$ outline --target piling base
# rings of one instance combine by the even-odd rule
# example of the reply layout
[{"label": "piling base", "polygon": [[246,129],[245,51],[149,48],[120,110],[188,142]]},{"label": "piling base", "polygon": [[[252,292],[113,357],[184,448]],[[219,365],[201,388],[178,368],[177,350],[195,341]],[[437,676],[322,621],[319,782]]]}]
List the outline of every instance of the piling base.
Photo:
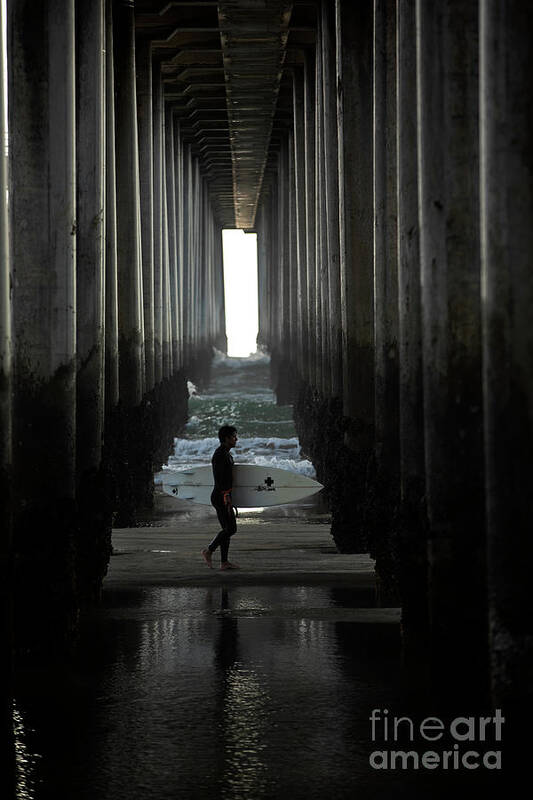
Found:
[{"label": "piling base", "polygon": [[130,527],[136,524],[138,514],[153,506],[153,475],[164,463],[172,449],[173,439],[183,427],[187,419],[187,382],[185,372],[181,371],[170,378],[164,380],[147,395],[138,407],[126,408],[120,405],[112,412],[106,433],[106,449],[107,467],[114,490],[114,505],[113,526],[118,527]]}]

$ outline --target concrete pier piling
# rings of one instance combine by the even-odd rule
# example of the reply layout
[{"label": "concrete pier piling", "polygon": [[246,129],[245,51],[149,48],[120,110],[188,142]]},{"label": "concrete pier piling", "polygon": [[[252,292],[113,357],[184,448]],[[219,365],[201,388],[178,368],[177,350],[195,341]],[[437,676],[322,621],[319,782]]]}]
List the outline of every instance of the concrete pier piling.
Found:
[{"label": "concrete pier piling", "polygon": [[491,671],[492,697],[529,721],[531,711],[532,625],[529,592],[532,555],[531,521],[533,378],[531,310],[533,306],[533,275],[531,269],[532,236],[532,180],[531,153],[533,136],[531,111],[532,87],[529,76],[532,56],[529,44],[533,31],[533,9],[526,3],[507,4],[495,0],[481,5],[480,24],[480,55],[481,289],[482,305],[485,490]]},{"label": "concrete pier piling", "polygon": [[339,211],[343,378],[343,405],[342,416],[344,424],[343,449],[346,469],[351,476],[346,499],[341,508],[345,508],[345,528],[353,547],[360,551],[368,549],[368,532],[366,521],[368,514],[367,475],[374,442],[374,332],[373,221],[372,116],[372,1],[356,4],[336,3],[336,14],[339,163]]},{"label": "concrete pier piling", "polygon": [[116,180],[114,86],[113,33],[113,8],[111,0],[106,0],[105,37],[105,123],[106,129],[105,150],[105,218],[106,222],[105,237],[105,396],[106,422],[105,441],[108,442],[113,411],[118,406],[119,398],[118,322],[118,289],[117,256],[116,201]]},{"label": "concrete pier piling", "polygon": [[43,639],[60,646],[67,632],[75,629],[77,614],[76,589],[74,575],[77,531],[76,502],[76,141],[75,119],[74,0],[55,0],[47,4],[19,3],[8,5],[8,72],[9,114],[10,206],[12,225],[12,299],[15,364],[13,398],[14,545],[17,568],[15,606],[17,627],[44,644]]},{"label": "concrete pier piling", "polygon": [[[165,54],[153,52],[152,38],[142,29],[133,2],[8,3],[9,168],[2,156],[0,224],[1,244],[1,415],[2,568],[4,639],[10,639],[13,582],[8,579],[15,553],[18,591],[14,599],[17,652],[36,652],[73,641],[80,607],[99,596],[109,557],[111,522],[133,524],[138,510],[150,504],[154,472],[168,457],[174,436],[186,420],[187,377],[207,374],[212,345],[225,348],[220,218],[214,213],[208,185],[201,177],[200,166],[166,97],[160,68]],[[186,286],[195,287],[195,300],[191,309]],[[187,318],[191,329],[187,344],[184,329]],[[11,238],[7,226],[8,201],[11,221]]]},{"label": "concrete pier piling", "polygon": [[398,578],[399,591],[402,599],[402,618],[405,629],[405,639],[413,643],[414,654],[427,644],[428,618],[427,593],[427,529],[425,509],[424,397],[423,386],[421,281],[418,182],[417,117],[416,20],[416,0],[403,0],[397,4],[397,132],[398,154],[397,164],[398,254],[399,363],[400,502],[398,524],[399,573]]},{"label": "concrete pier piling", "polygon": [[163,100],[160,64],[156,61],[152,67],[152,82],[153,86],[152,101],[153,122],[152,127],[153,153],[153,248],[154,282],[154,381],[156,385],[160,384],[163,378],[164,345],[163,340],[163,241],[162,218],[162,165],[163,129],[162,124]]},{"label": "concrete pier piling", "polygon": [[373,494],[369,517],[373,532],[371,551],[376,556],[380,587],[386,600],[394,598],[397,582],[397,567],[394,556],[396,544],[400,490],[399,455],[399,396],[398,387],[399,359],[398,349],[399,327],[397,249],[397,232],[398,215],[396,118],[397,110],[396,61],[397,21],[395,3],[390,0],[374,0],[374,34],[373,38],[374,88],[373,96],[374,144],[373,154],[374,174],[374,341],[375,438],[372,469],[372,485],[368,488]]},{"label": "concrete pier piling", "polygon": [[[259,346],[271,356],[272,384],[280,404],[291,403],[302,450],[312,460],[331,512],[331,534],[339,553],[370,553],[375,559],[379,602],[401,605],[405,663],[428,660],[435,689],[448,685],[456,705],[498,703],[516,711],[527,697],[532,652],[528,571],[532,562],[530,520],[532,378],[531,307],[531,7],[520,1],[335,0],[157,4],[151,0],[53,0],[47,3],[8,0],[9,169],[0,169],[0,496],[4,629],[8,640],[14,625],[9,610],[14,601],[15,641],[19,654],[74,641],[80,607],[99,595],[110,554],[110,524],[131,526],[152,500],[154,471],[162,467],[187,416],[187,382],[207,386],[214,347],[226,351],[222,229],[240,227],[258,234]],[[18,590],[8,580],[14,555]]]},{"label": "concrete pier piling", "polygon": [[[117,492],[117,524],[132,524],[137,505],[146,501],[146,486],[151,470],[146,451],[150,434],[143,404],[145,381],[145,356],[143,336],[143,308],[142,253],[140,215],[140,188],[135,46],[135,24],[133,2],[116,0],[113,7],[113,27],[115,95],[117,249],[119,377],[119,405],[117,411],[118,436],[114,469]],[[133,429],[136,436],[130,436]]]},{"label": "concrete pier piling", "polygon": [[[529,378],[533,365],[524,361],[529,336],[521,329],[520,314],[531,307],[530,276],[518,278],[523,257],[532,252],[528,233],[520,227],[529,212],[529,119],[524,116],[531,87],[524,85],[528,62],[525,50],[531,15],[521,3],[507,16],[499,3],[424,3],[405,0],[356,3],[324,1],[307,10],[305,20],[315,36],[298,43],[295,31],[291,42],[303,67],[305,206],[297,230],[305,229],[306,297],[299,314],[301,348],[279,350],[291,311],[278,271],[283,275],[284,200],[287,175],[283,144],[294,134],[299,153],[301,95],[291,63],[291,130],[280,128],[281,144],[271,166],[258,226],[267,248],[259,263],[269,308],[262,313],[259,340],[273,355],[273,383],[281,403],[287,399],[285,375],[297,376],[298,392],[293,410],[303,450],[309,455],[326,490],[332,514],[332,534],[340,551],[366,550],[375,556],[379,593],[384,603],[400,602],[406,658],[428,658],[434,687],[451,686],[441,699],[474,706],[486,703],[492,675],[492,697],[515,697],[507,668],[515,657],[523,668],[530,656],[526,627],[510,572],[502,574],[514,547],[522,565],[531,562],[524,522],[530,515],[509,485],[516,458],[527,481],[532,459],[522,460],[518,429],[502,422],[511,406],[527,442]],[[503,534],[506,497],[516,512],[513,540]],[[515,70],[501,66],[514,41]],[[341,333],[342,366],[336,366],[337,325]],[[338,176],[338,220],[336,210],[332,163]],[[295,27],[303,22],[303,8],[294,6]],[[336,86],[331,86],[331,57],[336,61]],[[515,278],[525,287],[515,304]],[[335,246],[340,243],[337,281]],[[298,263],[298,287],[305,286]],[[268,203],[280,211],[273,219]],[[330,123],[336,114],[336,136]],[[521,131],[510,143],[511,130]],[[503,440],[510,449],[503,458]]]},{"label": "concrete pier piling", "polygon": [[[486,675],[487,624],[484,503],[483,498],[483,443],[481,363],[481,310],[479,244],[478,22],[477,3],[448,3],[442,8],[420,4],[418,9],[420,241],[425,414],[426,490],[429,531],[428,554],[429,610],[436,635],[432,640],[434,668],[450,676],[455,663],[458,674]],[[468,656],[464,664],[448,657],[457,647]],[[488,689],[478,683],[480,693]]]},{"label": "concrete pier piling", "polygon": [[154,168],[153,79],[151,44],[149,39],[142,38],[136,40],[136,81],[139,148],[140,199],[143,304],[145,371],[146,392],[150,392],[156,384],[155,371],[154,300]]},{"label": "concrete pier piling", "polygon": [[[5,89],[6,74],[5,70],[6,56],[3,36],[0,45],[0,141],[3,149],[0,155],[0,586],[0,634],[2,645],[0,668],[4,679],[0,702],[0,736],[3,743],[0,768],[5,781],[5,790],[13,796],[15,781],[15,754],[12,718],[13,669],[13,602],[14,586],[13,565],[12,438],[12,328],[10,294],[10,273],[11,261],[8,213],[8,166],[5,148],[7,133],[5,122],[7,115],[7,99]],[[3,30],[6,23],[3,4],[0,10],[0,24]]]},{"label": "concrete pier piling", "polygon": [[102,449],[104,428],[105,332],[105,172],[105,107],[104,103],[105,69],[104,55],[105,9],[103,2],[87,2],[83,0],[76,4],[76,306],[76,345],[77,363],[76,386],[76,437],[77,503],[80,514],[80,529],[78,534],[77,557],[83,567],[77,570],[78,592],[83,599],[98,596],[101,581],[105,573],[110,550],[111,510],[107,501]]},{"label": "concrete pier piling", "polygon": [[143,393],[143,378],[144,346],[141,335],[142,326],[141,233],[139,224],[140,196],[135,57],[135,28],[133,3],[128,0],[117,0],[114,4],[114,44],[116,141],[121,145],[116,147],[117,239],[119,339],[119,371],[120,401],[125,408],[135,408],[140,405]]}]

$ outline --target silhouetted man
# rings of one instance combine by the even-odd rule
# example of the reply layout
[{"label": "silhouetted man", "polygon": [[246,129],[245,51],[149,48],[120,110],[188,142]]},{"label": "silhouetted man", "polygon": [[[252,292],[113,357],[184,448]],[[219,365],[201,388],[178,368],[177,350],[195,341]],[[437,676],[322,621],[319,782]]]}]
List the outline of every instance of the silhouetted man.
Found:
[{"label": "silhouetted man", "polygon": [[211,496],[211,502],[215,509],[222,529],[213,540],[206,549],[202,550],[202,555],[208,566],[212,569],[212,554],[220,545],[221,563],[220,570],[235,569],[239,566],[228,561],[230,538],[236,531],[236,520],[231,498],[233,458],[230,451],[237,441],[237,431],[235,427],[226,425],[220,428],[218,436],[221,443],[212,456],[212,465],[214,480],[214,487]]}]

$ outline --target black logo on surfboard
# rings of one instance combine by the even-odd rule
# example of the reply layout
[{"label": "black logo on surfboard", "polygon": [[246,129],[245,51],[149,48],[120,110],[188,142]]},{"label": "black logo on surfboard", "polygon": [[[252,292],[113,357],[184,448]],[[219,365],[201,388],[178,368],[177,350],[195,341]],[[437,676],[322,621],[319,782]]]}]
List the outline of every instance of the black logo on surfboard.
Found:
[{"label": "black logo on surfboard", "polygon": [[256,491],[260,492],[263,491],[276,491],[276,489],[274,485],[275,481],[269,476],[265,479],[264,483],[267,486],[259,485],[256,487]]}]

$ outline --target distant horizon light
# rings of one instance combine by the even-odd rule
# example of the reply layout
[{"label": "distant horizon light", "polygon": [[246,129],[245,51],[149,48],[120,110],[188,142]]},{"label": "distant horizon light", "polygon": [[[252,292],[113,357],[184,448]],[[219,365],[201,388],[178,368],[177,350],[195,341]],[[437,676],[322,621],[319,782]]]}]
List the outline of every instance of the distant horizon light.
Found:
[{"label": "distant horizon light", "polygon": [[228,356],[239,357],[246,357],[257,352],[258,316],[257,249],[257,235],[253,233],[249,234],[242,230],[227,229],[223,231],[223,248],[226,330],[228,342]]}]

